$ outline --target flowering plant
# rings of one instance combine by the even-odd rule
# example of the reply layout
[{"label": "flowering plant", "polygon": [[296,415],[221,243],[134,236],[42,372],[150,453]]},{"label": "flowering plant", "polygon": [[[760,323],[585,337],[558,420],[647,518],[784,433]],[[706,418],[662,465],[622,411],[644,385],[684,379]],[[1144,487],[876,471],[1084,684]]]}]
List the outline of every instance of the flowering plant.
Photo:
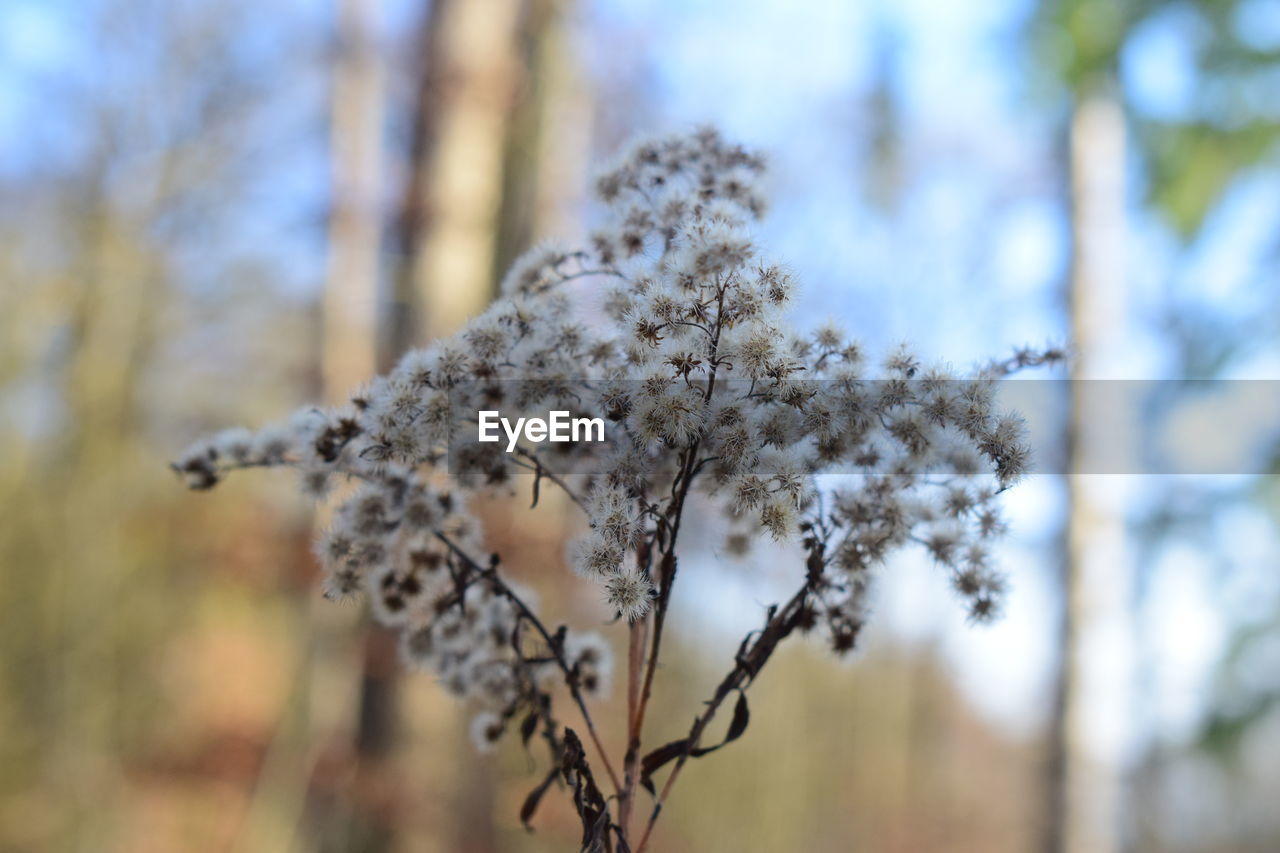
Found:
[{"label": "flowering plant", "polygon": [[[921,545],[941,564],[975,620],[988,619],[998,608],[1003,584],[989,560],[989,543],[1003,531],[997,496],[1022,476],[1028,462],[1019,419],[994,407],[994,381],[1015,369],[1059,359],[1058,351],[1024,351],[963,379],[940,367],[925,369],[906,348],[893,352],[873,380],[860,348],[833,324],[802,335],[789,329],[781,316],[794,295],[791,275],[758,254],[748,226],[763,213],[760,157],[707,131],[637,143],[596,187],[614,217],[582,250],[538,247],[516,264],[504,281],[502,298],[455,336],[411,354],[337,410],[303,409],[285,427],[228,431],[193,447],[173,465],[195,489],[209,489],[233,469],[261,466],[296,467],[306,491],[321,496],[336,480],[356,483],[318,544],[328,598],[367,597],[377,620],[398,631],[403,658],[476,706],[473,731],[484,748],[511,730],[546,741],[552,762],[521,810],[527,824],[544,794],[559,782],[568,788],[582,823],[582,849],[645,850],[660,812],[684,766],[742,735],[750,719],[745,693],[782,641],[795,633],[821,634],[838,654],[854,649],[867,616],[868,591],[875,571],[896,548]],[[679,571],[682,535],[694,504],[724,511],[737,547],[762,533],[794,548],[796,592],[768,609],[682,738],[646,747],[645,723]],[[531,477],[535,505],[544,483],[562,490],[585,514],[590,530],[570,545],[571,568],[599,591],[627,635],[625,745],[611,754],[592,717],[592,701],[607,689],[612,668],[609,646],[600,634],[546,625],[530,593],[505,576],[465,498],[478,491],[513,490]],[[541,446],[515,435],[493,446],[469,441],[484,411],[539,408],[592,415],[609,423],[610,440]],[[558,720],[552,700],[561,685],[581,716],[592,757],[575,730]],[[730,701],[732,718],[722,742],[708,746],[707,727]]]}]

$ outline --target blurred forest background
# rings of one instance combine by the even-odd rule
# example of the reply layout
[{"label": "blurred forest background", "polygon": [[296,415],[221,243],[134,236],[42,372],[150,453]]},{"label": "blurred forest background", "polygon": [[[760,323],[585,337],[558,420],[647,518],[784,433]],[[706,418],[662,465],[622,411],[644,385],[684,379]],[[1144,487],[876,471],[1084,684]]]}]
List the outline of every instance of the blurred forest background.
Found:
[{"label": "blurred forest background", "polygon": [[[1280,378],[1280,3],[1275,0],[981,0],[972,3],[679,0],[0,0],[0,851],[484,851],[572,849],[575,816],[549,798],[530,836],[516,816],[536,768],[515,743],[476,763],[461,712],[426,676],[406,676],[357,610],[320,601],[308,541],[323,516],[277,479],[244,475],[210,495],[188,495],[164,465],[193,437],[231,424],[269,422],[314,399],[336,400],[411,344],[451,330],[488,300],[509,261],[538,239],[587,233],[591,166],[633,135],[710,123],[771,155],[775,208],[762,234],[803,281],[799,322],[835,315],[873,348],[914,340],[925,356],[966,364],[1024,343],[1072,340],[1075,378]],[[797,642],[752,691],[753,726],[733,747],[693,766],[658,830],[659,849],[714,851],[1273,851],[1280,848],[1280,442],[1262,435],[1255,477],[1034,476],[1008,502],[1014,534],[1004,554],[1013,589],[1001,623],[970,629],[921,556],[889,567],[864,649],[850,662]],[[726,563],[707,541],[682,592],[703,633],[676,636],[661,688],[654,738],[677,732],[774,595],[768,560]],[[570,522],[548,506],[536,518],[494,506],[489,513],[498,549],[564,618],[582,594],[561,564]],[[1219,404],[1172,391],[1143,426],[1144,437]],[[1067,470],[1096,422],[1076,399],[1056,470]]]}]

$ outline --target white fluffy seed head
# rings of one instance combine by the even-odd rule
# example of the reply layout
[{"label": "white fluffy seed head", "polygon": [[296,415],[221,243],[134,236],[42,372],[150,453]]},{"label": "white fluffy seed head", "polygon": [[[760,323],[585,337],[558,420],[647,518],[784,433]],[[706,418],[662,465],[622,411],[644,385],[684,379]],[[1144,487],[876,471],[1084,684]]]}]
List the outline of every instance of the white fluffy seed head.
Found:
[{"label": "white fluffy seed head", "polygon": [[505,732],[505,721],[497,714],[490,711],[481,711],[473,716],[470,726],[470,733],[473,744],[477,750],[483,753],[489,753],[494,750]]},{"label": "white fluffy seed head", "polygon": [[604,580],[605,597],[608,604],[626,621],[633,622],[643,617],[649,610],[652,602],[653,588],[649,580],[637,572],[626,570],[607,576]]},{"label": "white fluffy seed head", "polygon": [[594,632],[573,632],[568,635],[565,645],[565,655],[569,666],[577,671],[580,687],[589,695],[599,698],[607,697],[610,691],[613,667],[612,650],[603,636]]},{"label": "white fluffy seed head", "polygon": [[[653,604],[653,584],[634,568],[641,547],[660,548],[689,485],[739,525],[734,551],[758,532],[822,552],[829,598],[810,621],[827,620],[834,647],[847,652],[862,626],[872,575],[894,550],[920,542],[942,563],[976,619],[995,613],[1003,586],[988,560],[991,540],[1003,531],[997,495],[1028,469],[1021,423],[996,407],[994,380],[1017,368],[1061,357],[1024,351],[968,381],[938,367],[925,372],[909,349],[901,348],[879,363],[879,375],[867,375],[861,348],[832,322],[807,335],[792,332],[782,315],[795,290],[790,274],[758,253],[747,226],[763,211],[760,158],[709,131],[643,141],[601,176],[597,188],[614,217],[579,251],[544,244],[523,257],[506,276],[503,297],[458,334],[406,355],[389,375],[375,379],[335,411],[305,408],[283,424],[258,431],[232,430],[191,447],[173,466],[192,488],[210,489],[234,468],[270,465],[297,468],[305,491],[321,497],[332,484],[355,483],[317,547],[331,598],[368,594],[376,618],[399,629],[405,660],[434,673],[449,689],[493,711],[481,728],[500,730],[521,690],[548,678],[545,662],[519,661],[513,606],[491,588],[484,532],[464,496],[510,489],[516,466],[500,452],[453,452],[454,429],[480,409],[571,409],[606,419],[619,441],[538,450],[544,474],[586,474],[595,491],[575,489],[592,530],[568,547],[573,570],[601,586],[608,604],[629,621],[642,617]],[[567,644],[586,680],[607,684],[608,665],[597,662],[592,639]],[[836,485],[817,485],[822,474],[853,474]]]},{"label": "white fluffy seed head", "polygon": [[573,540],[570,546],[570,563],[576,574],[587,579],[600,580],[617,572],[622,564],[624,552],[617,544],[608,541],[597,531],[586,536]]}]

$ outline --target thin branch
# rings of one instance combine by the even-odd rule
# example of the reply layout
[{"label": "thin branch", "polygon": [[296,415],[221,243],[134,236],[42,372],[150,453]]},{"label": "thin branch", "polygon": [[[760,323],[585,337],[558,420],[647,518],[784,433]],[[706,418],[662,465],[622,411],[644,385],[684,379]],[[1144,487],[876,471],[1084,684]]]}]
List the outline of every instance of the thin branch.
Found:
[{"label": "thin branch", "polygon": [[627,746],[624,758],[624,792],[620,798],[618,823],[623,829],[624,834],[629,835],[629,824],[635,798],[639,767],[640,729],[642,721],[640,692],[645,665],[645,649],[649,620],[646,616],[629,624]]},{"label": "thin branch", "polygon": [[516,455],[521,456],[533,462],[532,466],[513,460],[517,465],[526,469],[535,471],[536,475],[548,479],[555,484],[576,504],[586,513],[587,507],[584,500],[568,486],[560,476],[546,466],[537,455],[521,447],[517,446],[514,451]]},{"label": "thin branch", "polygon": [[611,782],[619,793],[623,787],[617,774],[613,768],[599,736],[578,684],[576,675],[565,659],[561,645],[551,634],[539,618],[501,578],[494,567],[482,566],[463,550],[446,535],[434,530],[434,535],[475,572],[491,582],[499,592],[509,599],[520,611],[523,618],[531,624],[547,644],[557,664],[563,673],[572,697],[577,705]]},{"label": "thin branch", "polygon": [[[666,516],[671,535],[662,553],[659,601],[655,608],[653,637],[638,710],[636,726],[638,734],[642,733],[644,720],[658,663],[667,612],[677,569],[675,548],[687,496],[695,476],[702,466],[697,460],[701,439],[696,439],[687,449],[681,465],[681,470],[673,484],[673,497]],[[718,346],[722,329],[721,318],[724,312],[725,285],[717,281],[717,307],[715,333],[711,342],[710,367],[704,401],[709,403],[714,393],[719,365]]]},{"label": "thin branch", "polygon": [[635,853],[643,853],[662,809],[682,769],[690,756],[698,746],[701,736],[725,699],[735,691],[749,686],[778,645],[798,627],[802,609],[812,591],[810,583],[806,583],[781,609],[774,612],[749,649],[738,654],[733,668],[720,683],[703,711],[694,721],[683,750],[656,800],[644,833],[635,849]]}]

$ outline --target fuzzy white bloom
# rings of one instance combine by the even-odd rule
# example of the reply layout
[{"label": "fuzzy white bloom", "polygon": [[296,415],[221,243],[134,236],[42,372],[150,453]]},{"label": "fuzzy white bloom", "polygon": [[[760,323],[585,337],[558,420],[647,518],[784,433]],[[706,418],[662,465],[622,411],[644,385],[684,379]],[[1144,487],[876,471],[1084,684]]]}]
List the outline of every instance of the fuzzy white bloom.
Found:
[{"label": "fuzzy white bloom", "polygon": [[[998,496],[1028,469],[1021,420],[996,408],[994,382],[1008,371],[1058,360],[1061,351],[1024,351],[965,379],[944,368],[925,369],[909,347],[898,347],[869,375],[861,348],[834,320],[807,334],[793,330],[784,314],[796,291],[792,275],[761,252],[750,227],[764,211],[761,158],[709,131],[640,141],[598,177],[597,190],[612,216],[581,249],[540,245],[516,263],[503,281],[503,296],[456,335],[411,353],[336,409],[305,408],[283,426],[225,432],[191,447],[172,465],[193,489],[211,489],[231,470],[253,466],[296,467],[305,493],[321,498],[334,486],[354,482],[317,545],[327,598],[365,596],[376,619],[400,632],[402,657],[481,709],[472,728],[478,747],[489,748],[520,716],[538,725],[553,675],[591,695],[606,691],[611,675],[609,645],[596,635],[556,634],[542,627],[531,596],[506,580],[465,497],[476,492],[509,494],[529,476],[543,489],[564,488],[585,511],[589,531],[568,547],[568,563],[628,623],[645,618],[660,602],[653,583],[676,558],[675,532],[692,496],[712,503],[733,520],[732,551],[744,550],[759,532],[804,549],[804,604],[795,624],[823,631],[837,652],[852,650],[865,621],[874,575],[895,549],[923,546],[942,567],[975,620],[997,613],[1004,582],[989,560],[990,542],[1004,531]],[[526,435],[509,454],[504,443],[458,444],[460,430],[475,436],[478,411],[495,410],[578,413],[608,423],[611,440],[542,446]],[[833,486],[818,487],[822,474],[854,474]]]},{"label": "fuzzy white bloom", "polygon": [[625,489],[616,486],[602,485],[594,490],[588,501],[587,510],[589,521],[604,544],[615,547],[619,552],[625,552],[636,546],[642,533],[640,513],[635,501]]},{"label": "fuzzy white bloom", "polygon": [[254,443],[254,435],[249,429],[238,427],[225,430],[215,435],[211,441],[212,445],[220,454],[237,463],[244,463],[248,461],[253,451]]},{"label": "fuzzy white bloom", "polygon": [[598,633],[587,632],[571,634],[565,643],[565,655],[569,665],[577,670],[580,683],[584,691],[590,695],[602,698],[608,696],[611,688],[613,659],[612,652],[605,638]]},{"label": "fuzzy white bloom", "polygon": [[573,569],[580,577],[596,580],[603,579],[619,570],[623,560],[624,552],[621,546],[615,542],[607,541],[601,533],[595,533],[570,541],[570,563]]},{"label": "fuzzy white bloom", "polygon": [[426,582],[411,568],[403,572],[393,565],[382,565],[367,574],[367,593],[372,611],[378,622],[389,627],[400,627],[408,624],[423,601],[427,588]]},{"label": "fuzzy white bloom", "polygon": [[497,714],[490,711],[482,711],[473,716],[470,726],[470,735],[473,743],[477,750],[484,753],[493,752],[505,731],[505,721]]},{"label": "fuzzy white bloom", "polygon": [[771,536],[775,540],[781,541],[787,539],[793,534],[797,518],[797,514],[793,501],[785,497],[774,496],[760,510],[760,524]]},{"label": "fuzzy white bloom", "polygon": [[605,600],[625,621],[632,622],[643,617],[650,609],[654,592],[652,585],[649,580],[637,572],[625,570],[604,577]]}]

